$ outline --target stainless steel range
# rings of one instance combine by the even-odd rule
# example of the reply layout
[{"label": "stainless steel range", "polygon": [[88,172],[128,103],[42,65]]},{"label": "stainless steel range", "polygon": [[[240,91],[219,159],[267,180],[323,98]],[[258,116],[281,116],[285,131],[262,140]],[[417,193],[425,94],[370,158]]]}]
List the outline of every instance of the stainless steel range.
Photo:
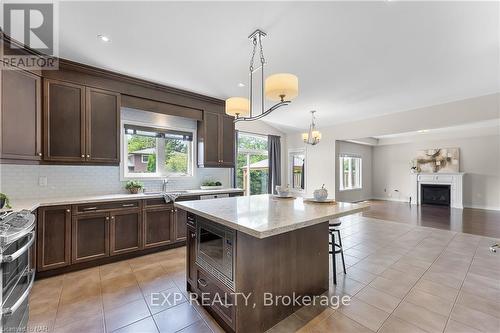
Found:
[{"label": "stainless steel range", "polygon": [[2,332],[25,332],[27,325],[29,314],[28,300],[30,292],[33,286],[35,274],[34,269],[30,266],[31,260],[31,252],[30,250],[34,243],[35,237],[35,216],[29,211],[21,211],[8,213],[0,217],[0,284],[2,287],[2,292],[0,298],[2,306],[1,317]]}]

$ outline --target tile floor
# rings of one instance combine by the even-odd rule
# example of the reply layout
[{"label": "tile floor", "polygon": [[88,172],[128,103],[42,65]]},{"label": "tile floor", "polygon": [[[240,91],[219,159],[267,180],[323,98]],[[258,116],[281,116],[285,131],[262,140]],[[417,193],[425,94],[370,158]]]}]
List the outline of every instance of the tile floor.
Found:
[{"label": "tile floor", "polygon": [[[496,333],[500,331],[500,254],[490,253],[488,247],[495,239],[479,236],[373,219],[358,215],[342,218],[342,235],[348,274],[339,273],[336,286],[331,283],[328,295],[351,296],[351,304],[338,307],[318,306],[304,307],[274,327],[270,332],[435,332],[489,332]],[[170,293],[180,292],[185,295],[185,247],[42,280],[36,281],[30,300],[30,330],[41,332],[121,332],[222,332],[222,330],[200,306],[190,303],[184,298],[168,305],[151,305],[151,293],[163,291]]]}]

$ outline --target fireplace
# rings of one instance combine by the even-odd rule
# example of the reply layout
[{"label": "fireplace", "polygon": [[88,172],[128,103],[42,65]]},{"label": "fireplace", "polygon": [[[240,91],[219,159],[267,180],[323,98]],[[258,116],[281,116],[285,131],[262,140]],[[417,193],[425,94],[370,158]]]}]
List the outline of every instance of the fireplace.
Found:
[{"label": "fireplace", "polygon": [[423,204],[430,204],[437,205],[450,206],[451,200],[450,191],[451,185],[431,184],[421,184],[421,198],[420,202]]}]

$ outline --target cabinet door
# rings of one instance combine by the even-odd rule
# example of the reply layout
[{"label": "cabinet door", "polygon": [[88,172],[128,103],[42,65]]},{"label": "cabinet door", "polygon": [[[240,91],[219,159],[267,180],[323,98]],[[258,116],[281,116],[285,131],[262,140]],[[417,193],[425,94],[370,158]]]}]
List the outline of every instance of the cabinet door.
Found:
[{"label": "cabinet door", "polygon": [[120,151],[119,147],[120,143],[119,129],[120,119],[120,94],[93,88],[87,88],[86,93],[86,160],[92,162],[119,163],[120,157]]},{"label": "cabinet door", "polygon": [[196,279],[196,267],[195,263],[196,259],[196,232],[194,228],[188,227],[187,230],[187,238],[186,242],[187,254],[186,258],[187,260],[187,270],[186,268],[188,282],[190,282],[193,287],[197,284],[195,283]]},{"label": "cabinet door", "polygon": [[174,230],[173,221],[174,218],[172,205],[168,207],[154,208],[145,209],[143,217],[144,241],[143,243],[145,248],[161,246],[172,242]]},{"label": "cabinet door", "polygon": [[31,73],[20,70],[3,70],[1,74],[1,142],[1,159],[29,160],[40,160],[42,155],[41,144],[41,78]]},{"label": "cabinet door", "polygon": [[234,167],[235,163],[235,131],[234,118],[222,115],[220,117],[220,132],[219,141],[221,160],[221,166],[228,167]]},{"label": "cabinet door", "polygon": [[109,256],[109,222],[110,218],[108,213],[93,213],[91,214],[86,214],[73,217],[72,226],[72,263],[76,263],[103,258]]},{"label": "cabinet door", "polygon": [[179,209],[175,208],[177,209],[174,209],[175,219],[175,240],[177,241],[181,241],[186,239],[187,227],[187,213],[185,210]]},{"label": "cabinet door", "polygon": [[71,255],[71,213],[70,206],[54,206],[50,207],[43,207],[38,210],[37,241],[37,270],[42,271],[70,265]]},{"label": "cabinet door", "polygon": [[220,124],[219,119],[219,115],[214,113],[206,112],[205,111],[203,120],[204,124],[204,166],[219,166],[220,161],[221,159],[219,153],[219,128]]},{"label": "cabinet door", "polygon": [[139,210],[125,210],[111,213],[110,236],[110,254],[112,255],[139,250],[141,247],[142,241],[141,237],[142,233],[141,214]]},{"label": "cabinet door", "polygon": [[52,161],[58,161],[77,162],[85,160],[85,87],[78,85],[46,79],[44,82],[44,140],[45,154],[44,159]]}]

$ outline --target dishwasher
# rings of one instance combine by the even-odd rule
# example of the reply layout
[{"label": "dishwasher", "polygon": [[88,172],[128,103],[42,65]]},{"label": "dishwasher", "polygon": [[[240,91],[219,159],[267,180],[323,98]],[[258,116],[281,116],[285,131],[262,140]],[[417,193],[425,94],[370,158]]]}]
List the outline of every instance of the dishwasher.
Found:
[{"label": "dishwasher", "polygon": [[229,194],[225,193],[224,194],[220,194],[202,195],[200,196],[200,200],[214,199],[221,198],[225,198],[229,197]]}]

